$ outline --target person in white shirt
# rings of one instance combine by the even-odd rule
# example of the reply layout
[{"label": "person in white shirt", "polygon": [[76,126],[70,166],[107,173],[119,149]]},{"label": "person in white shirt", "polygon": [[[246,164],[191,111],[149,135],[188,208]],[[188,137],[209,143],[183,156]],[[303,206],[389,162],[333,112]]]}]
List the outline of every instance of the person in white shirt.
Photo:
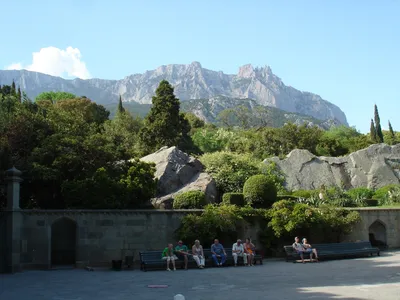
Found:
[{"label": "person in white shirt", "polygon": [[234,265],[237,266],[237,261],[239,256],[242,257],[243,257],[244,264],[247,265],[247,252],[246,254],[241,240],[239,238],[236,243],[233,244],[232,249],[232,253],[234,261]]}]

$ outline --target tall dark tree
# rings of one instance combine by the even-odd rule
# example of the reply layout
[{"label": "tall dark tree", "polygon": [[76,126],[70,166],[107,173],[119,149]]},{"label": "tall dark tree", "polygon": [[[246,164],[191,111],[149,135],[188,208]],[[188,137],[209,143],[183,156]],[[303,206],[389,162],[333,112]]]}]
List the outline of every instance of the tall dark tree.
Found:
[{"label": "tall dark tree", "polygon": [[22,102],[22,95],[20,87],[18,87],[17,96],[18,101],[21,102]]},{"label": "tall dark tree", "polygon": [[124,113],[125,111],[125,110],[122,103],[122,98],[120,94],[119,101],[117,109],[117,113]]},{"label": "tall dark tree", "polygon": [[180,114],[180,104],[179,99],[175,97],[173,88],[168,81],[164,80],[160,82],[160,83],[156,91],[156,95],[152,97],[152,106],[144,121],[144,125],[141,130],[139,136],[144,147],[143,151],[148,153],[158,149],[164,146],[178,146],[182,138],[182,131],[187,131],[189,124],[182,124],[182,117]]},{"label": "tall dark tree", "polygon": [[370,137],[371,141],[375,143],[376,141],[377,143],[377,135],[376,130],[373,119],[371,119],[370,130]]},{"label": "tall dark tree", "polygon": [[380,123],[380,119],[378,109],[376,104],[374,107],[374,114],[375,126],[376,132],[377,142],[382,143],[384,142],[384,140],[382,131]]},{"label": "tall dark tree", "polygon": [[18,95],[16,93],[16,86],[14,80],[13,81],[11,87],[11,95],[16,95],[14,96]]},{"label": "tall dark tree", "polygon": [[389,120],[388,124],[390,136],[393,140],[395,138],[395,134],[390,121]]}]

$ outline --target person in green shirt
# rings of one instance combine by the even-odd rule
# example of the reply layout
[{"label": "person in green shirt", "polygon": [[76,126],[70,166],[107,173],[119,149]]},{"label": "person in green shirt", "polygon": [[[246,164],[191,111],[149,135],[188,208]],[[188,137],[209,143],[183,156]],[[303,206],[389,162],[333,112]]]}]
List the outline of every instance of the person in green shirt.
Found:
[{"label": "person in green shirt", "polygon": [[188,264],[188,255],[189,255],[188,251],[188,247],[186,245],[185,246],[181,240],[177,242],[179,243],[178,244],[175,248],[175,252],[178,258],[184,260],[185,266],[185,270],[187,270]]},{"label": "person in green shirt", "polygon": [[162,259],[167,261],[167,271],[171,271],[169,267],[170,263],[171,262],[172,262],[173,270],[175,271],[176,269],[175,264],[175,260],[177,260],[177,258],[174,254],[173,244],[168,244],[168,246],[163,250],[162,255]]}]

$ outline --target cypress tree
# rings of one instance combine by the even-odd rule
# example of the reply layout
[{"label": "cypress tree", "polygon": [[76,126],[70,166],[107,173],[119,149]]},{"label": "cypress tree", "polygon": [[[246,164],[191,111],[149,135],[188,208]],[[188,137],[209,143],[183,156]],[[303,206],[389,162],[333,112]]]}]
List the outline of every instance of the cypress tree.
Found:
[{"label": "cypress tree", "polygon": [[17,98],[19,102],[22,102],[22,95],[20,87],[18,87]]},{"label": "cypress tree", "polygon": [[17,95],[16,92],[16,86],[14,80],[13,81],[11,87],[11,95],[17,96],[15,95]]},{"label": "cypress tree", "polygon": [[395,138],[395,134],[391,124],[390,121],[388,123],[389,131],[391,138],[395,139],[393,138]]},{"label": "cypress tree", "polygon": [[376,130],[373,119],[371,119],[370,130],[370,137],[371,141],[375,143],[377,140],[377,135]]},{"label": "cypress tree", "polygon": [[164,80],[160,82],[160,83],[156,91],[156,95],[152,97],[152,106],[144,121],[144,125],[141,130],[139,135],[145,152],[149,153],[150,152],[158,149],[164,146],[178,146],[182,136],[183,126],[180,113],[180,104],[179,99],[175,97],[173,88],[168,81]]},{"label": "cypress tree", "polygon": [[382,131],[380,123],[380,119],[378,109],[376,104],[374,107],[374,114],[375,124],[376,134],[377,142],[382,143],[384,142],[384,140]]},{"label": "cypress tree", "polygon": [[118,114],[125,112],[125,110],[122,103],[122,98],[120,94],[119,101],[117,109],[117,114],[120,113]]}]

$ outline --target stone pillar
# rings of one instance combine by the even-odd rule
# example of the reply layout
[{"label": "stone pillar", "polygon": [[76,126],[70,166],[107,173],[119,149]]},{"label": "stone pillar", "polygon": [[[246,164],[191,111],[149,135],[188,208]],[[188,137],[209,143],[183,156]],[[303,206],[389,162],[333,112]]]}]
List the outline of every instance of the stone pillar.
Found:
[{"label": "stone pillar", "polygon": [[6,212],[7,216],[7,231],[6,250],[6,254],[7,272],[12,273],[17,272],[21,270],[20,260],[21,246],[21,231],[23,218],[20,209],[20,184],[23,180],[19,176],[23,173],[14,167],[4,172],[6,173],[7,189],[7,208]]}]

